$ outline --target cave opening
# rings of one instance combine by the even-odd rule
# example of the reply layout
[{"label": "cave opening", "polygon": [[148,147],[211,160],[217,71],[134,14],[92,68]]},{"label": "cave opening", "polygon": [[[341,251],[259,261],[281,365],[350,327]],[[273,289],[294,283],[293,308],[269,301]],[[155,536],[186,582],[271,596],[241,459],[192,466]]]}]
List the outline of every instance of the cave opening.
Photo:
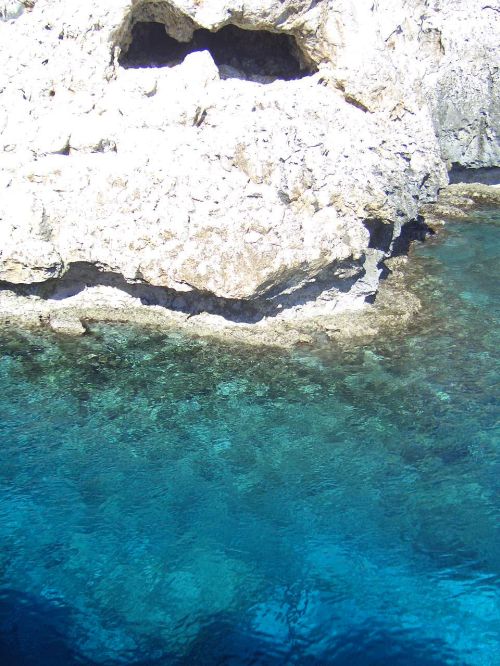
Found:
[{"label": "cave opening", "polygon": [[196,30],[191,41],[186,43],[179,42],[168,34],[163,23],[147,21],[137,23],[133,26],[130,45],[120,56],[119,63],[123,68],[139,68],[172,67],[181,63],[188,54],[205,50],[209,51],[220,72],[221,78],[236,78],[266,82],[265,79],[295,80],[307,75],[312,71],[302,68],[297,46],[292,36],[264,31],[245,30],[232,25],[226,26],[216,32],[203,29]]}]

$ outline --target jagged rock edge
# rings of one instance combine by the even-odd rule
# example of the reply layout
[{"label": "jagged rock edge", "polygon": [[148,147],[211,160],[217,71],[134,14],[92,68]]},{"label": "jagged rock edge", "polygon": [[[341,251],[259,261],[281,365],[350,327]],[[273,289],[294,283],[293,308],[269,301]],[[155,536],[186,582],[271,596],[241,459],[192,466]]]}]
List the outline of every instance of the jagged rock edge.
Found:
[{"label": "jagged rock edge", "polygon": [[[138,300],[142,306],[159,306],[165,309],[193,316],[205,313],[218,316],[232,323],[256,323],[265,318],[276,317],[287,310],[314,302],[316,297],[330,290],[335,290],[346,293],[366,271],[361,262],[350,261],[340,262],[335,261],[318,272],[314,278],[306,277],[303,282],[294,288],[286,281],[279,287],[273,286],[266,295],[250,299],[234,299],[221,297],[195,289],[185,292],[166,287],[157,286],[138,281],[128,281],[121,273],[109,271],[100,271],[94,264],[86,262],[73,262],[62,276],[35,283],[13,283],[5,281],[0,282],[0,292],[10,291],[20,296],[64,302],[88,288],[101,287],[112,287]],[[351,281],[336,277],[331,273],[342,268],[358,268]]]}]

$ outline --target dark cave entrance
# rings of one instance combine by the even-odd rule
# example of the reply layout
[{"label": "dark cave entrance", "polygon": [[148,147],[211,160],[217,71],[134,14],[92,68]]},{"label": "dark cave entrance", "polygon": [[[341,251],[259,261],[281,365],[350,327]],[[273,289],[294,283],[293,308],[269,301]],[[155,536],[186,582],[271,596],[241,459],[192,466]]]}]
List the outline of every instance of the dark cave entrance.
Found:
[{"label": "dark cave entrance", "polygon": [[244,30],[230,24],[215,33],[204,29],[195,30],[191,41],[187,43],[180,42],[168,35],[164,24],[156,22],[137,22],[132,29],[132,40],[127,51],[122,53],[118,63],[125,68],[138,68],[171,67],[181,63],[188,54],[199,51],[208,50],[220,70],[221,78],[239,78],[259,81],[259,77],[272,79],[293,80],[308,75],[310,71],[301,67],[300,58],[294,38],[290,35],[261,31]]}]

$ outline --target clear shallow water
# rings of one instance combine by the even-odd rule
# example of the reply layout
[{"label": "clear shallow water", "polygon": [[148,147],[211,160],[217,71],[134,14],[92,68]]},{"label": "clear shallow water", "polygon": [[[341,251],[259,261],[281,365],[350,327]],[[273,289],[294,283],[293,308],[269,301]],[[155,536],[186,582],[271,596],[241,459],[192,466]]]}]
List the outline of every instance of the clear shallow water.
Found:
[{"label": "clear shallow water", "polygon": [[481,223],[451,225],[445,239],[419,246],[418,290],[427,297],[427,313],[404,338],[346,350],[324,349],[317,353],[260,351],[173,336],[156,336],[125,327],[97,327],[93,336],[57,343],[50,337],[1,334],[0,345],[0,657],[1,665],[128,664],[334,664],[491,665],[500,663],[500,482],[498,408],[498,260],[500,229],[488,212]]}]

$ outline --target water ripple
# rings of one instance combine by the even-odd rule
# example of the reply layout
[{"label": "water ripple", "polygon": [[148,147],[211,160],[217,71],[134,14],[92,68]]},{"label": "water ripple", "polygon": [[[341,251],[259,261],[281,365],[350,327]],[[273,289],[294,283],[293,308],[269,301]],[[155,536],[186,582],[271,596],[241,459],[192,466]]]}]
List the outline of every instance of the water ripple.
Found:
[{"label": "water ripple", "polygon": [[498,387],[498,313],[493,309],[498,289],[491,267],[500,247],[500,227],[480,223],[453,225],[445,239],[418,249],[424,316],[414,331],[398,341],[380,339],[369,347],[286,353],[226,346],[182,337],[147,334],[135,328],[95,326],[92,336],[66,342],[36,334],[4,333],[0,340],[0,662],[8,665],[99,664],[235,664],[446,664],[495,665],[500,653],[500,547]]}]

